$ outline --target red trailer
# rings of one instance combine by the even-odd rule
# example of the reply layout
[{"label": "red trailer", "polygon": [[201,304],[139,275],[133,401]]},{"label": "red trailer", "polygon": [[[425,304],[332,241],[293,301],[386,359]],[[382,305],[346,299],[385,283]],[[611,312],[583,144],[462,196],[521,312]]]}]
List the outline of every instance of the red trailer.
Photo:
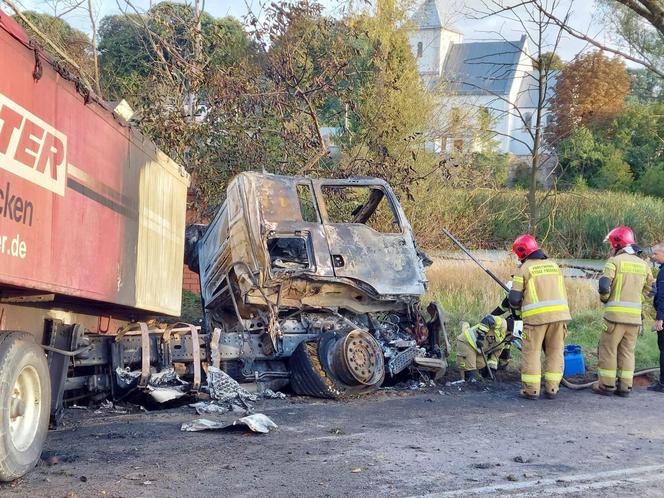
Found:
[{"label": "red trailer", "polygon": [[[143,325],[143,335],[125,334],[127,324],[156,315],[180,315],[183,250],[188,174],[69,75],[36,46],[14,20],[0,11],[0,332],[0,480],[14,479],[29,470],[39,458],[51,412],[56,421],[64,399],[106,394],[113,389],[112,376],[115,367],[132,362],[153,362],[159,345]],[[122,329],[123,340],[111,337]]]}]

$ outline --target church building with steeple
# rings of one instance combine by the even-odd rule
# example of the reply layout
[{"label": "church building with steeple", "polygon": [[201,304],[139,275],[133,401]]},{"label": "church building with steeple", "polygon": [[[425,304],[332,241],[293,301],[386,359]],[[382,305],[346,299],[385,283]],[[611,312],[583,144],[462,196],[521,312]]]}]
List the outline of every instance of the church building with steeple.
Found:
[{"label": "church building with steeple", "polygon": [[[480,150],[481,146],[468,129],[489,122],[498,151],[518,156],[529,156],[532,145],[538,96],[537,72],[530,53],[526,34],[515,40],[490,40],[464,41],[464,34],[446,22],[443,0],[422,0],[412,18],[413,27],[409,34],[410,45],[417,62],[418,71],[426,85],[431,89],[435,89],[445,103],[436,109],[440,123],[446,122],[446,132],[434,140],[430,147],[439,152],[450,152],[456,149],[473,151]],[[553,78],[549,79],[546,102],[553,91]],[[547,124],[549,117],[545,110],[542,126]],[[456,120],[464,126],[455,126]]]}]

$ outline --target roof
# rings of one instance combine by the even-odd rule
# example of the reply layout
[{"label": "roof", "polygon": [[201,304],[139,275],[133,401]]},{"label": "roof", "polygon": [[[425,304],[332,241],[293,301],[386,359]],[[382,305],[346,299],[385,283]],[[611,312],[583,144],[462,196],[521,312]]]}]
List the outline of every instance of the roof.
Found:
[{"label": "roof", "polygon": [[472,95],[508,95],[517,70],[518,64],[526,43],[526,36],[517,41],[486,41],[461,43],[452,45],[445,60],[442,75],[451,87],[450,91],[455,94]]},{"label": "roof", "polygon": [[445,14],[446,10],[443,5],[443,0],[423,0],[419,5],[411,19],[418,29],[434,29],[443,28],[447,30],[459,33],[458,29],[446,22]]}]

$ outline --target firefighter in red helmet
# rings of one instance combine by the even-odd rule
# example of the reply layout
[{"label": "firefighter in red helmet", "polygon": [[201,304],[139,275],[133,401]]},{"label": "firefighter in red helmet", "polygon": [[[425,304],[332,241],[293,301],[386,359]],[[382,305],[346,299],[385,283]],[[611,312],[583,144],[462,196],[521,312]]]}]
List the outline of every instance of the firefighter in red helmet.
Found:
[{"label": "firefighter in red helmet", "polygon": [[[545,397],[552,399],[556,397],[563,374],[564,360],[564,342],[567,331],[567,323],[571,318],[568,305],[564,279],[557,264],[547,258],[532,235],[527,234],[518,236],[511,248],[521,263],[519,271],[513,278],[513,285],[508,297],[512,308],[520,309],[524,325],[521,373],[522,388],[521,396],[528,399],[538,399],[543,376],[545,386]],[[542,375],[540,357],[543,346],[545,351],[544,370]]]},{"label": "firefighter in red helmet", "polygon": [[638,334],[642,324],[642,296],[652,296],[654,279],[647,263],[638,255],[641,251],[637,245],[635,235],[629,227],[621,226],[611,230],[606,237],[605,241],[610,243],[614,254],[606,263],[603,274],[599,281],[600,300],[604,303],[604,328],[599,341],[598,380],[592,387],[595,392],[601,394],[618,394],[626,397],[631,392],[635,365],[634,351]]}]

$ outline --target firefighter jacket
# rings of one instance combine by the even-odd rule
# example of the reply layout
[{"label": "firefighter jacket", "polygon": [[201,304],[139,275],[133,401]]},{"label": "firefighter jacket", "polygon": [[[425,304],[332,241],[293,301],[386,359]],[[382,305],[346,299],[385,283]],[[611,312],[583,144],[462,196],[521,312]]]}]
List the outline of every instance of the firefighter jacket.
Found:
[{"label": "firefighter jacket", "polygon": [[482,350],[486,353],[488,366],[493,369],[497,369],[500,355],[503,349],[508,345],[507,338],[508,338],[507,323],[505,319],[496,316],[494,325],[490,327],[482,323],[479,323],[473,327],[468,327],[467,323],[462,327],[462,331],[456,340],[465,342],[479,355],[483,354],[477,344],[477,336],[479,332],[484,336]]},{"label": "firefighter jacket", "polygon": [[642,321],[642,298],[652,296],[653,290],[654,278],[647,263],[635,254],[631,254],[622,248],[611,258],[606,263],[603,274],[600,280],[600,298],[604,304],[604,317],[608,322],[626,324],[640,325]]},{"label": "firefighter jacket", "polygon": [[556,263],[543,257],[543,259],[528,259],[524,261],[518,272],[513,278],[513,286],[510,295],[510,304],[515,307],[520,299],[521,317],[525,325],[541,325],[554,322],[571,320],[563,275]]}]

